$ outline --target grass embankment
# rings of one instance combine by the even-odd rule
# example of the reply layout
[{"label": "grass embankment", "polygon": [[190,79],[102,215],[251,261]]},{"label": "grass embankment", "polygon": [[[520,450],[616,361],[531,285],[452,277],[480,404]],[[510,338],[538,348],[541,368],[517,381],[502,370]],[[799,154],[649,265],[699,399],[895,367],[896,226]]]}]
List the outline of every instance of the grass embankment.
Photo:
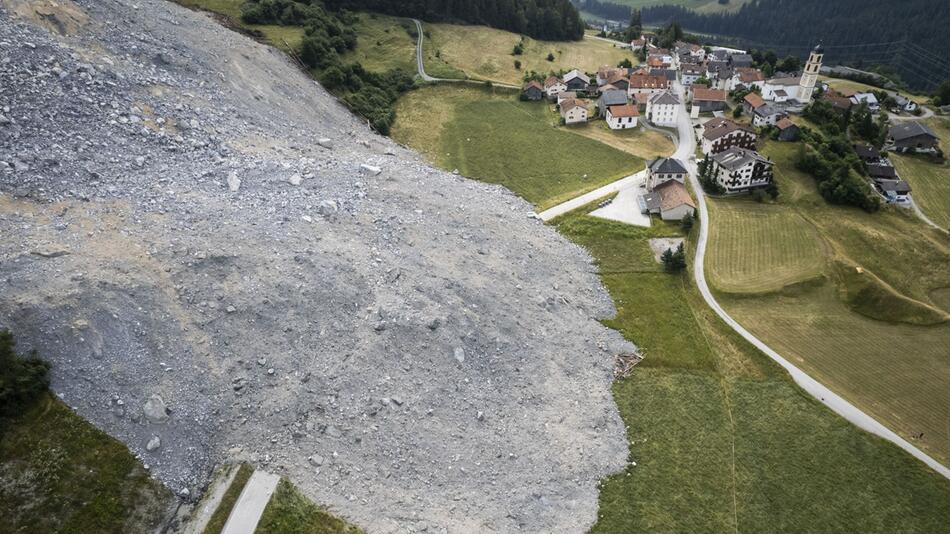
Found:
[{"label": "grass embankment", "polygon": [[400,99],[396,109],[398,119],[392,130],[392,138],[423,153],[435,164],[447,170],[458,169],[463,175],[484,181],[504,185],[542,210],[642,169],[643,160],[593,140],[572,134],[557,126],[558,117],[547,103],[521,102],[511,93],[494,93],[486,89],[442,86],[430,86],[412,92]]},{"label": "grass embankment", "polygon": [[681,235],[678,226],[663,224],[644,229],[597,219],[574,212],[555,222],[560,232],[591,251],[617,307],[617,317],[605,322],[642,348],[646,357],[630,376],[614,383],[614,395],[626,423],[633,465],[602,482],[599,517],[591,533],[723,531],[878,531],[929,532],[943,529],[950,519],[950,483],[896,447],[857,429],[803,393],[780,368],[745,343],[707,308],[687,275],[666,275],[653,260],[648,238]]},{"label": "grass embankment", "polygon": [[[577,68],[590,72],[595,71],[604,64],[615,66],[625,58],[636,64],[637,60],[632,52],[610,43],[588,37],[576,42],[558,42],[538,41],[525,36],[522,55],[513,55],[513,49],[522,39],[521,35],[482,26],[467,26],[447,24],[424,24],[428,36],[424,46],[424,63],[427,74],[438,77],[458,77],[459,72],[470,78],[520,85],[525,72],[533,70],[540,73]],[[514,60],[522,62],[521,70],[515,69]],[[554,61],[547,61],[548,54],[554,54]]]},{"label": "grass embankment", "polygon": [[563,128],[566,131],[592,139],[645,160],[649,160],[658,157],[668,156],[674,152],[675,148],[673,143],[667,136],[654,130],[649,130],[641,128],[620,130],[611,130],[604,121],[597,121]]},{"label": "grass embankment", "polygon": [[345,522],[331,515],[305,497],[287,479],[282,479],[262,515],[255,532],[261,534],[363,534],[362,530]]},{"label": "grass embankment", "polygon": [[55,397],[47,393],[32,407],[10,420],[0,422],[0,532],[150,532],[158,526],[172,500],[170,492],[151,477],[124,445],[100,431],[74,413]]},{"label": "grass embankment", "polygon": [[778,204],[762,205],[743,199],[710,200],[711,226],[707,273],[725,308],[740,323],[788,359],[898,433],[945,464],[950,458],[950,428],[947,424],[947,408],[950,404],[950,352],[950,326],[945,288],[950,287],[950,239],[928,227],[903,208],[890,207],[877,214],[826,204],[817,194],[813,180],[795,169],[792,161],[798,145],[768,142],[763,151],[776,162],[776,181],[782,193]]},{"label": "grass embankment", "polygon": [[[831,88],[841,90],[851,90],[859,92],[871,92],[884,90],[882,88],[851,80],[821,75],[817,78],[821,81],[828,83]],[[896,91],[909,99],[919,104],[925,104],[929,102],[929,97],[925,96],[917,95],[904,91]]]},{"label": "grass embankment", "polygon": [[224,527],[241,493],[255,470],[249,465],[242,463],[239,467],[237,472],[221,499],[217,507],[208,522],[202,534],[219,534]]},{"label": "grass embankment", "polygon": [[360,63],[367,71],[383,73],[393,69],[399,69],[412,73],[416,72],[415,48],[416,40],[409,32],[415,32],[415,25],[411,20],[372,13],[360,13],[354,28],[358,37],[356,50],[342,55],[343,63]]},{"label": "grass embankment", "polygon": [[[936,163],[927,156],[907,154],[890,154],[889,156],[900,176],[911,184],[913,198],[923,212],[936,224],[945,229],[950,229],[950,160],[943,163]],[[943,118],[931,118],[925,122],[938,136],[941,140],[941,145],[946,152],[950,152],[950,120]]]}]

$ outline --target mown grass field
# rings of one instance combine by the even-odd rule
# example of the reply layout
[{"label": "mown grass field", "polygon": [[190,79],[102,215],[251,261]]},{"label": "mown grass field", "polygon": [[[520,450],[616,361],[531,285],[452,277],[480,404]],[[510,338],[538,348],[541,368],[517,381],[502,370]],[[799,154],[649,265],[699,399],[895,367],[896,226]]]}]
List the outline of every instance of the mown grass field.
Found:
[{"label": "mown grass field", "polygon": [[[856,91],[879,91],[883,88],[873,86],[852,80],[837,78],[821,75],[818,80],[828,83],[830,87],[837,89],[848,89]],[[929,97],[914,94],[903,91],[898,91],[904,96],[911,100],[920,104],[924,104],[929,101]]]},{"label": "mown grass field", "polygon": [[[456,69],[471,78],[521,85],[525,72],[533,70],[543,74],[576,68],[591,72],[606,64],[615,66],[625,58],[636,64],[637,59],[629,49],[622,49],[610,43],[589,38],[576,42],[553,42],[539,41],[525,37],[523,54],[516,56],[512,54],[514,46],[522,40],[520,35],[483,26],[470,26],[426,23],[424,27],[429,36],[424,43],[425,58],[424,62],[427,74],[438,77],[455,77],[439,75],[440,69]],[[520,70],[514,68],[514,60],[521,60],[522,66]],[[546,61],[549,53],[555,56],[555,61]]]},{"label": "mown grass field", "polygon": [[644,160],[592,140],[572,134],[557,126],[558,117],[547,103],[521,102],[510,92],[495,93],[482,88],[465,88],[444,85],[425,87],[407,94],[397,105],[397,120],[391,133],[394,139],[423,153],[436,165],[448,170],[458,169],[462,175],[488,182],[504,185],[542,210],[642,169]]},{"label": "mown grass field", "polygon": [[288,480],[282,479],[265,509],[255,531],[258,534],[363,534],[362,530],[345,522],[333,516],[302,495]]},{"label": "mown grass field", "polygon": [[611,130],[604,121],[596,121],[581,125],[574,125],[562,128],[568,132],[590,138],[617,149],[631,154],[645,160],[653,159],[659,156],[669,156],[674,152],[675,147],[670,139],[664,135],[654,130],[647,130],[642,128],[621,130]]},{"label": "mown grass field", "polygon": [[156,528],[174,499],[171,493],[148,473],[124,445],[92,426],[48,393],[35,406],[11,420],[0,420],[0,532],[150,532]]},{"label": "mown grass field", "polygon": [[802,393],[779,367],[744,343],[706,307],[687,274],[671,275],[662,272],[650,254],[648,238],[681,235],[678,225],[659,224],[647,229],[591,218],[575,211],[554,222],[560,232],[589,250],[597,261],[604,283],[614,299],[618,314],[605,324],[617,329],[643,349],[646,357],[628,378],[616,381],[612,390],[628,429],[632,466],[602,482],[598,520],[590,532],[615,534],[634,532],[816,532],[820,531],[861,532],[881,531],[926,532],[944,529],[950,518],[950,483],[892,445],[857,429]]},{"label": "mown grass field", "polygon": [[825,260],[821,242],[815,230],[794,211],[783,206],[766,205],[744,200],[709,200],[710,215],[718,222],[711,233],[708,249],[709,281],[714,288],[722,292],[758,293],[774,291],[789,285],[819,277],[824,269]]},{"label": "mown grass field", "polygon": [[[892,207],[872,215],[856,209],[828,205],[816,196],[812,179],[795,170],[792,161],[798,145],[768,142],[763,151],[777,163],[777,181],[782,194],[779,204],[765,205],[739,199],[711,201],[712,223],[707,272],[728,311],[754,334],[815,377],[939,460],[950,460],[950,426],[946,417],[950,402],[950,322],[945,321],[949,310],[941,289],[950,286],[950,239],[918,221],[910,211]],[[817,282],[796,286],[792,284],[821,275]],[[772,294],[763,294],[763,283]]]}]

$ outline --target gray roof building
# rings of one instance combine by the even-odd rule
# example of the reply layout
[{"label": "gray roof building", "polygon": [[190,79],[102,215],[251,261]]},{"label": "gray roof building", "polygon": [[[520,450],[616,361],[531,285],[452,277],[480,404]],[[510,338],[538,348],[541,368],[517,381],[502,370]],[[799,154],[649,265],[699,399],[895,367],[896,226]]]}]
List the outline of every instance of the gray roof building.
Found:
[{"label": "gray roof building", "polygon": [[678,160],[674,158],[658,158],[649,162],[648,165],[649,170],[653,173],[672,174],[682,174],[687,173],[685,166]]},{"label": "gray roof building", "polygon": [[910,121],[896,124],[889,129],[889,136],[896,141],[912,138],[921,135],[931,136],[932,137],[937,138],[936,134],[926,126],[916,121]]},{"label": "gray roof building", "polygon": [[622,90],[609,90],[603,92],[597,101],[597,106],[598,110],[601,115],[605,114],[607,107],[615,105],[623,105],[627,104],[627,92]]},{"label": "gray roof building", "polygon": [[672,93],[668,91],[664,91],[666,92],[655,94],[650,100],[651,105],[679,105],[680,101],[677,96]]},{"label": "gray roof building", "polygon": [[719,153],[711,156],[713,160],[722,167],[732,171],[740,169],[751,163],[757,162],[769,165],[773,163],[755,151],[737,147],[733,147]]}]

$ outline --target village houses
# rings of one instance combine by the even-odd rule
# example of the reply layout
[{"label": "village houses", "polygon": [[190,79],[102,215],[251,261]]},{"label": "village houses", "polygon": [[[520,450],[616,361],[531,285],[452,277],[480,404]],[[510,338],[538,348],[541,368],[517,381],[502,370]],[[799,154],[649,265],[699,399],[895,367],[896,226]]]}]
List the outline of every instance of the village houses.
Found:
[{"label": "village houses", "polygon": [[675,127],[679,116],[679,111],[681,103],[678,97],[670,91],[666,91],[653,95],[648,101],[646,107],[647,120],[658,126],[664,126]]},{"label": "village houses", "polygon": [[636,105],[624,104],[626,105],[616,105],[607,107],[606,120],[609,127],[614,130],[631,128],[635,128],[638,123],[639,112]]},{"label": "village houses", "polygon": [[750,125],[741,124],[726,118],[713,118],[705,123],[702,137],[701,148],[703,154],[709,155],[718,153],[733,147],[739,147],[754,150],[757,138],[755,130]]}]

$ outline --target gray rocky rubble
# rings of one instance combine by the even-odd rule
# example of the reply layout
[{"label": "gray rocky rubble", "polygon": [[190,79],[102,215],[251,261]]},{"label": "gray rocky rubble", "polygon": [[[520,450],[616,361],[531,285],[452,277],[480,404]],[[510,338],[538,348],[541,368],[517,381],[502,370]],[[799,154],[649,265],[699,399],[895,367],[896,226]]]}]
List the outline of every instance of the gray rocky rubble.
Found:
[{"label": "gray rocky rubble", "polygon": [[36,348],[53,363],[53,389],[69,406],[146,458],[152,473],[186,500],[200,493],[215,462],[241,458],[292,479],[311,498],[373,532],[578,532],[595,520],[598,480],[624,466],[626,436],[609,390],[613,358],[632,347],[597,321],[614,313],[587,254],[526,214],[531,207],[502,188],[432,169],[415,154],[373,133],[278,52],[218,25],[209,17],[160,0],[59,0],[72,10],[69,23],[44,26],[10,15],[10,0],[0,2],[0,327],[13,328],[23,348]]}]

